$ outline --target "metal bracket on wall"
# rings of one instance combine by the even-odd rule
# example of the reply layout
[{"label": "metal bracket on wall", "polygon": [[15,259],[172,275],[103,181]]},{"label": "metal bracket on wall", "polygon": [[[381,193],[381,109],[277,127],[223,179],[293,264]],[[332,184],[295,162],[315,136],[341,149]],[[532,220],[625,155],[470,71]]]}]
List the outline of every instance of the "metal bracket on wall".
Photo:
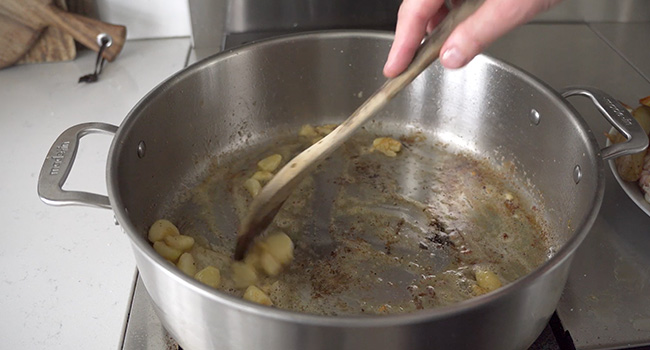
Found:
[{"label": "metal bracket on wall", "polygon": [[209,51],[207,55],[221,51],[224,47],[225,37],[227,30],[227,25],[230,1],[226,0],[189,0],[189,4],[192,32],[192,45],[195,50]]}]

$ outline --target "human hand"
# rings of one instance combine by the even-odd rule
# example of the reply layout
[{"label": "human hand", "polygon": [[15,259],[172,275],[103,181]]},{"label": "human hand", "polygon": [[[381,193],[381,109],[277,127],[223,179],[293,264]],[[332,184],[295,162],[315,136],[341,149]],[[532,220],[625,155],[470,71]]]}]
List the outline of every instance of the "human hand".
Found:
[{"label": "human hand", "polygon": [[[459,68],[463,66],[499,37],[516,27],[532,19],[535,15],[548,9],[562,0],[487,0],[477,11],[460,24],[456,28],[442,46],[440,53],[440,60],[442,65],[447,68]],[[385,76],[391,78],[401,73],[409,64],[426,33],[431,32],[448,13],[443,0],[404,0],[399,9],[395,37],[383,71]]]}]

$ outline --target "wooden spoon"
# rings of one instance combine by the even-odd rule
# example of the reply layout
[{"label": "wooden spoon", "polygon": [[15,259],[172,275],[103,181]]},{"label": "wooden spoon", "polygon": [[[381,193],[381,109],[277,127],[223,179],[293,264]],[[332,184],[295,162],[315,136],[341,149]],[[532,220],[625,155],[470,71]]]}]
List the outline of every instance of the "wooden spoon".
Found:
[{"label": "wooden spoon", "polygon": [[462,4],[454,8],[450,12],[434,31],[428,35],[417,51],[413,60],[404,72],[398,76],[388,80],[371,96],[346,120],[327,136],[298,155],[289,162],[267,183],[253,200],[247,214],[239,226],[234,258],[238,260],[243,259],[248,248],[257,236],[262,233],[272,221],[281,206],[293,190],[318,163],[327,157],[354,134],[364,123],[391,100],[398,93],[438,58],[442,45],[456,26],[470,15],[482,4],[483,0],[465,0]]}]

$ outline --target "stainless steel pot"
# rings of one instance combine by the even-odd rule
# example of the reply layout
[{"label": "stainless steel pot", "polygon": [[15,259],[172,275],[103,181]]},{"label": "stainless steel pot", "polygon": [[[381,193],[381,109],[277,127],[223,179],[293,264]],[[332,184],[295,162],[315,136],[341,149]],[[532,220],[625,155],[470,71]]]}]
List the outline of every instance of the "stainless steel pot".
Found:
[{"label": "stainless steel pot", "polygon": [[[457,146],[478,156],[489,156],[495,149],[518,168],[544,196],[548,218],[557,224],[561,248],[547,262],[528,275],[496,291],[452,306],[401,315],[378,317],[329,317],[295,313],[254,305],[206,287],[178,271],[156,254],[144,235],[148,226],[160,216],[171,195],[189,178],[201,171],[202,160],[272,138],[278,130],[297,129],[304,123],[340,122],[383,82],[381,68],[392,40],[392,35],[358,31],[305,34],[269,40],[222,53],[191,66],[162,83],[138,103],[119,127],[98,123],[80,124],[63,133],[49,152],[39,179],[39,195],[48,205],[83,204],[113,209],[119,222],[131,238],[138,268],[164,327],[185,349],[526,349],[541,332],[555,308],[565,283],[573,254],[589,230],[602,202],[604,187],[602,159],[632,153],[647,147],[648,139],[630,115],[615,100],[594,89],[568,89],[561,95],[523,71],[486,56],[479,56],[461,70],[446,70],[435,64],[422,74],[376,118],[388,128],[421,128],[434,138]],[[108,198],[92,194],[61,190],[73,162],[79,138],[91,132],[115,133],[107,164]],[[630,138],[628,142],[599,150],[594,136],[577,112],[563,98],[577,94],[588,96],[617,129]]]}]

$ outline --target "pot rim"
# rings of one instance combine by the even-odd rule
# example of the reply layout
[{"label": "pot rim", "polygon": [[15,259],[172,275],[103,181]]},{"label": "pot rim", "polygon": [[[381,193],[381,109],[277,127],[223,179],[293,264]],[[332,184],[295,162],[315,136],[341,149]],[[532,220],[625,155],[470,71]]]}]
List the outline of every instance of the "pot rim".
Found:
[{"label": "pot rim", "polygon": [[[492,292],[451,305],[408,313],[377,316],[361,315],[326,316],[296,312],[268,307],[252,303],[209,287],[184,274],[161,257],[132,223],[129,219],[117,183],[117,162],[123,146],[120,142],[133,126],[139,113],[160,91],[170,89],[176,82],[201,69],[245,52],[268,46],[306,40],[318,40],[344,37],[349,38],[393,39],[393,32],[366,30],[327,30],[285,35],[249,43],[230,50],[221,52],[189,66],[176,73],[158,85],[143,97],[128,114],[119,127],[110,148],[106,171],[108,192],[111,205],[118,221],[130,238],[134,248],[140,250],[148,261],[162,268],[166,275],[205,297],[231,308],[258,316],[289,322],[297,322],[317,326],[366,328],[367,327],[387,327],[435,320],[450,317],[504,298],[515,291],[525,288],[546,273],[556,268],[569,259],[587,235],[597,216],[604,197],[604,163],[600,158],[597,162],[597,187],[593,194],[591,208],[577,225],[574,233],[551,258],[523,277]],[[576,110],[550,86],[520,68],[481,53],[473,59],[495,65],[521,78],[549,97],[557,99],[583,130],[590,131],[589,127]],[[592,132],[586,132],[592,154],[600,155],[598,144]]]}]

